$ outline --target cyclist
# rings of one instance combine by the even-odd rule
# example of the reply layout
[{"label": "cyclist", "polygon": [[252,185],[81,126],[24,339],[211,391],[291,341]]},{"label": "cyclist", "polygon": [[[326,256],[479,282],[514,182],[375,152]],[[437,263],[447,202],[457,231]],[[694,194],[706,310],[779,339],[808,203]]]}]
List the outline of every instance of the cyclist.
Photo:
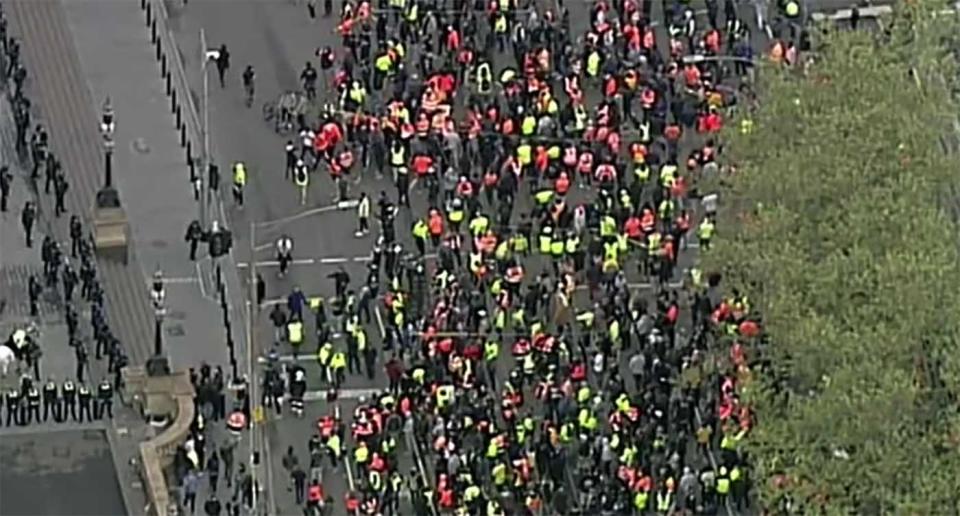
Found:
[{"label": "cyclist", "polygon": [[254,88],[255,73],[252,65],[247,65],[242,75],[242,81],[245,93],[245,104],[248,109],[252,106],[254,100],[255,86]]},{"label": "cyclist", "polygon": [[306,95],[309,100],[315,99],[316,95],[316,83],[318,76],[317,72],[310,62],[307,62],[300,75]]}]

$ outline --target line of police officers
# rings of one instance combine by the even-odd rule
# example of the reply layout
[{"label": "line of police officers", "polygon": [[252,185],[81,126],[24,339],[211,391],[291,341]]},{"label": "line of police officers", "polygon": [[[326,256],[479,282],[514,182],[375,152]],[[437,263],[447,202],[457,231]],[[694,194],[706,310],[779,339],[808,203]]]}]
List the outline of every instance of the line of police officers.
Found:
[{"label": "line of police officers", "polygon": [[[51,415],[56,423],[66,422],[68,415],[75,422],[93,421],[113,417],[113,402],[114,388],[106,376],[97,387],[95,393],[84,383],[75,384],[72,380],[66,380],[60,388],[52,377],[39,389],[29,376],[24,376],[21,380],[20,386],[6,391],[2,398],[6,413],[6,426],[27,426],[33,422],[46,423]],[[41,418],[41,405],[43,409]]]}]

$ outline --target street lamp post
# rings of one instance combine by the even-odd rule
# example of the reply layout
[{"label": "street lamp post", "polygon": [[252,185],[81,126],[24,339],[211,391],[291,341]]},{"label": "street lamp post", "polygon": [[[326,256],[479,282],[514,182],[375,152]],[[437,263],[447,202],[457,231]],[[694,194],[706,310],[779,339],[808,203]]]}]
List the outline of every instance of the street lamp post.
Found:
[{"label": "street lamp post", "polygon": [[166,357],[163,353],[162,336],[162,327],[164,318],[166,313],[165,300],[165,289],[162,271],[158,269],[154,274],[150,292],[152,305],[154,312],[154,355],[147,362],[146,368],[149,376],[157,376],[168,375],[170,371],[169,363]]},{"label": "street lamp post", "polygon": [[104,185],[97,194],[97,206],[101,208],[116,208],[120,207],[120,200],[117,191],[113,186],[112,181],[112,171],[113,152],[115,145],[114,137],[115,123],[115,114],[109,97],[107,97],[102,107],[102,112],[100,128],[104,153]]}]

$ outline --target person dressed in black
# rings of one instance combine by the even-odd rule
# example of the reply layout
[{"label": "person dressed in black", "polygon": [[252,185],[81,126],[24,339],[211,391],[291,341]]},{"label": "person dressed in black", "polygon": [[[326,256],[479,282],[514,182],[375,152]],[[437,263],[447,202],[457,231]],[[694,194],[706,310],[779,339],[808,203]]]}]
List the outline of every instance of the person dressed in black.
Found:
[{"label": "person dressed in black", "polygon": [[215,62],[217,67],[218,75],[221,88],[225,88],[225,74],[230,66],[230,55],[226,45],[222,44],[218,51]]},{"label": "person dressed in black", "polygon": [[12,424],[20,425],[20,419],[21,402],[22,398],[20,389],[12,388],[5,393],[6,414],[6,424],[8,427]]},{"label": "person dressed in black", "polygon": [[294,488],[295,496],[297,505],[304,505],[305,499],[306,479],[307,475],[303,468],[299,464],[295,464],[290,473]]},{"label": "person dressed in black", "polygon": [[113,418],[112,408],[113,400],[113,387],[110,381],[106,378],[104,378],[99,385],[97,394],[98,400],[97,408],[95,411],[95,417],[98,419],[105,417]]},{"label": "person dressed in black", "polygon": [[254,83],[255,79],[255,72],[252,65],[247,65],[242,75],[242,79],[245,95],[245,107],[250,108],[254,101],[255,91],[255,87]]},{"label": "person dressed in black", "polygon": [[25,239],[25,243],[26,247],[31,248],[33,243],[32,236],[33,227],[36,216],[36,205],[31,201],[27,201],[25,204],[21,213],[21,223],[23,228]]},{"label": "person dressed in black", "polygon": [[196,255],[199,244],[203,239],[204,233],[199,221],[193,220],[188,226],[185,236],[185,241],[189,243],[190,248],[189,257],[191,261],[196,261]]},{"label": "person dressed in black", "polygon": [[86,421],[93,421],[94,418],[91,413],[92,393],[88,387],[80,380],[78,391],[78,396],[80,411],[79,418],[79,422],[84,422],[84,417],[86,414]]},{"label": "person dressed in black", "polygon": [[318,76],[317,71],[310,62],[306,62],[305,66],[300,75],[300,78],[306,95],[308,99],[312,100],[316,98],[316,83]]},{"label": "person dressed in black", "polygon": [[61,170],[55,173],[54,181],[55,203],[55,217],[60,217],[60,215],[66,213],[65,202],[65,195],[68,190],[69,186],[65,176]]},{"label": "person dressed in black", "polygon": [[77,340],[74,346],[76,366],[75,373],[78,382],[83,383],[84,381],[84,374],[88,361],[88,354],[85,345]]},{"label": "person dressed in black", "polygon": [[76,411],[77,396],[76,387],[71,380],[66,380],[61,389],[63,399],[62,410],[62,421],[66,421],[68,413],[73,422],[77,422],[77,409]]},{"label": "person dressed in black", "polygon": [[44,386],[43,391],[43,422],[47,422],[51,413],[56,422],[61,422],[60,396],[57,385],[52,376]]},{"label": "person dressed in black", "polygon": [[217,495],[213,495],[204,503],[204,511],[207,516],[220,516],[222,509],[222,505],[216,496]]},{"label": "person dressed in black", "polygon": [[76,258],[80,249],[80,244],[82,237],[82,225],[78,215],[75,214],[71,216],[69,224],[69,232],[71,240],[71,257]]},{"label": "person dressed in black", "polygon": [[77,284],[79,281],[79,277],[75,270],[67,259],[63,259],[63,269],[61,275],[61,279],[63,283],[63,295],[65,304],[69,305],[73,299],[73,293]]},{"label": "person dressed in black", "polygon": [[28,294],[31,317],[39,317],[39,298],[42,291],[42,287],[40,282],[35,275],[30,275],[28,282]]},{"label": "person dressed in black", "polygon": [[27,403],[25,416],[21,421],[22,426],[30,424],[33,419],[37,419],[38,424],[41,420],[41,415],[40,411],[41,401],[41,393],[27,377],[24,382]]},{"label": "person dressed in black", "polygon": [[0,212],[6,212],[8,208],[8,203],[13,177],[9,172],[9,167],[5,165],[0,168]]}]

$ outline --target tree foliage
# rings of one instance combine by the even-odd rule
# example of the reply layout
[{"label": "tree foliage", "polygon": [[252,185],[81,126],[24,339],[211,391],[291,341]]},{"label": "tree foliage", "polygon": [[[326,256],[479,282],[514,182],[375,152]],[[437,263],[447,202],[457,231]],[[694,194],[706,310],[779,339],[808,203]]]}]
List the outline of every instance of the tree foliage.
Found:
[{"label": "tree foliage", "polygon": [[[753,358],[763,358],[757,386],[747,391],[759,423],[744,444],[756,471],[760,499],[769,507],[787,491],[805,512],[888,514],[957,514],[960,510],[960,430],[957,401],[960,379],[960,232],[949,208],[960,201],[949,194],[960,177],[956,156],[946,156],[941,140],[952,131],[959,112],[950,92],[956,78],[954,60],[943,46],[959,33],[956,20],[931,15],[936,2],[913,1],[899,4],[890,31],[883,33],[831,31],[824,34],[815,63],[800,70],[763,68],[758,93],[762,103],[751,116],[756,128],[749,134],[727,134],[727,155],[739,166],[723,187],[720,231],[714,249],[704,255],[704,270],[723,270],[724,282],[746,294],[762,317],[769,342],[753,350]],[[788,487],[776,487],[767,480],[780,473],[790,479]]]}]

